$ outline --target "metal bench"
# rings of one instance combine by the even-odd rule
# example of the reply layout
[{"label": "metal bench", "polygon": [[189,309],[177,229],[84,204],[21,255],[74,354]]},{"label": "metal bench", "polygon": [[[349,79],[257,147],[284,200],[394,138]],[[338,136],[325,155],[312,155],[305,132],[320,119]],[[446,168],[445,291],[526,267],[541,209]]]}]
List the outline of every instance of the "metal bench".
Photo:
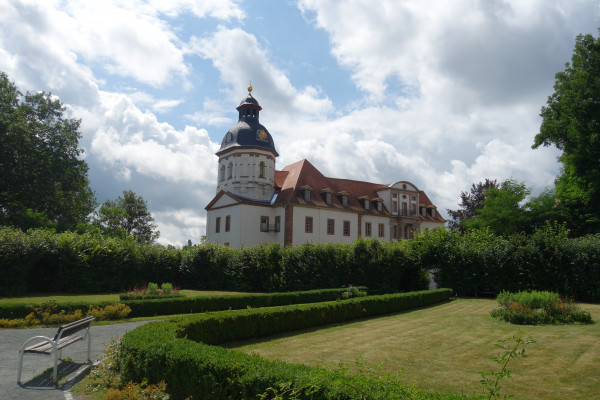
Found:
[{"label": "metal bench", "polygon": [[[53,339],[43,336],[36,336],[27,340],[19,350],[19,360],[17,382],[20,384],[23,359],[25,353],[44,355],[48,355],[53,357],[54,366],[53,371],[53,381],[57,383],[57,372],[58,360],[61,355],[62,349],[80,340],[88,339],[88,347],[87,351],[88,361],[90,361],[91,341],[91,335],[89,331],[91,324],[95,317],[87,317],[82,319],[65,325],[60,327]],[[29,343],[38,340],[38,343],[28,346]],[[82,335],[80,331],[85,331]]]}]

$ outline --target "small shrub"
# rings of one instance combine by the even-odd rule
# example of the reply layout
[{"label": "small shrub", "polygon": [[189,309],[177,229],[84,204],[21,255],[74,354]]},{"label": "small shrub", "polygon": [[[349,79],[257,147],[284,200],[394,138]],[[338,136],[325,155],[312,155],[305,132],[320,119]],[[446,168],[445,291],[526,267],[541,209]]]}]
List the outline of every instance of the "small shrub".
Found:
[{"label": "small shrub", "polygon": [[88,311],[88,315],[92,315],[98,320],[114,320],[123,319],[127,317],[132,311],[130,307],[124,304],[118,303],[117,304],[109,305],[102,307],[90,307]]},{"label": "small shrub", "polygon": [[592,322],[589,312],[582,310],[570,299],[563,299],[556,293],[544,291],[534,291],[530,292],[519,292],[515,293],[503,292],[497,298],[500,307],[491,312],[491,316],[498,319],[515,324],[528,325],[535,325],[559,323],[582,323],[587,324]]},{"label": "small shrub", "polygon": [[103,400],[167,400],[171,398],[166,392],[166,383],[162,381],[157,384],[145,386],[141,384],[130,382],[123,388],[119,389],[115,388],[110,388],[105,395]]},{"label": "small shrub", "polygon": [[159,293],[158,284],[151,282],[149,282],[147,286],[147,293],[150,295],[158,295]]},{"label": "small shrub", "polygon": [[162,293],[165,295],[171,295],[173,292],[173,285],[170,283],[162,283],[161,286]]}]

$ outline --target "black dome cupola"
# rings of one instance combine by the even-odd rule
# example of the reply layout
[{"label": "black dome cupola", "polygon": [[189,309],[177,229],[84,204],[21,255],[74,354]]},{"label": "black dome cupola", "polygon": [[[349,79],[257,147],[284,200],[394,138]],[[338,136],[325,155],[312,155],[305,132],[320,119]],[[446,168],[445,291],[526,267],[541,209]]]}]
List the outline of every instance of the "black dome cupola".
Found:
[{"label": "black dome cupola", "polygon": [[268,149],[277,154],[273,140],[267,129],[259,123],[259,113],[262,108],[257,101],[252,95],[252,86],[248,86],[248,96],[241,101],[240,105],[236,108],[239,112],[239,116],[237,124],[227,132],[223,140],[217,155],[221,154],[223,151],[240,146],[247,147],[256,147]]}]

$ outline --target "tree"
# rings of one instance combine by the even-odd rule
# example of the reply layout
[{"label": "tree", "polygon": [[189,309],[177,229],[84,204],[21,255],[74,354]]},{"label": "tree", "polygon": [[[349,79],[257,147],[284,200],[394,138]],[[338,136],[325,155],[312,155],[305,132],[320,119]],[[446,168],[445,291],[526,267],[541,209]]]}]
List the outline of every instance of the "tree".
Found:
[{"label": "tree", "polygon": [[0,224],[13,226],[23,229],[34,227],[53,228],[60,231],[76,229],[78,224],[87,223],[90,214],[97,205],[87,177],[88,167],[85,161],[80,158],[83,150],[78,147],[80,120],[64,118],[63,114],[65,110],[60,101],[49,93],[21,94],[5,73],[0,72]]},{"label": "tree", "polygon": [[463,222],[472,218],[476,215],[477,210],[483,207],[483,201],[485,198],[485,191],[492,187],[497,187],[497,181],[495,180],[486,179],[485,182],[474,183],[471,188],[470,193],[465,192],[461,192],[461,199],[460,208],[456,210],[447,209],[447,212],[452,219],[448,225],[450,229],[464,231]]},{"label": "tree", "polygon": [[484,206],[476,210],[476,215],[462,223],[467,230],[489,227],[492,232],[499,235],[507,235],[521,232],[528,222],[528,218],[525,209],[520,205],[530,193],[530,190],[526,187],[524,183],[510,179],[505,181],[498,187],[490,187],[485,192],[485,198],[482,203]]},{"label": "tree", "polygon": [[568,213],[568,224],[573,233],[580,235],[600,232],[600,37],[595,39],[592,35],[579,35],[576,39],[575,49],[570,63],[566,64],[565,70],[556,74],[554,88],[555,92],[548,98],[546,106],[542,107],[541,114],[542,120],[540,131],[535,137],[533,148],[553,145],[563,151],[559,159],[562,165],[561,171],[556,180],[556,192],[561,205]]},{"label": "tree", "polygon": [[131,191],[123,191],[123,196],[118,196],[116,200],[107,200],[99,208],[95,222],[102,234],[118,238],[133,237],[138,243],[150,243],[159,237],[160,232],[156,230],[156,225],[152,223],[154,220],[151,214],[147,209],[147,204],[145,200]]}]

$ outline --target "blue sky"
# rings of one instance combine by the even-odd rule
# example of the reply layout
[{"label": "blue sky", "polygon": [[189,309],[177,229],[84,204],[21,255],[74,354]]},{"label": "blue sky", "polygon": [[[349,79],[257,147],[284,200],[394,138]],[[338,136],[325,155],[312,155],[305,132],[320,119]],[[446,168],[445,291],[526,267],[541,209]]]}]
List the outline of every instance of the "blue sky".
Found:
[{"label": "blue sky", "polygon": [[559,168],[556,148],[530,149],[540,124],[539,111],[553,91],[554,76],[570,59],[577,33],[597,35],[600,24],[600,3],[590,0],[423,1],[379,0],[320,1],[316,0],[190,1],[30,1],[0,0],[0,67],[21,90],[53,92],[66,105],[69,116],[82,120],[81,133],[91,184],[99,201],[116,198],[124,190],[132,190],[145,199],[157,222],[163,244],[198,243],[205,230],[205,206],[215,194],[217,171],[216,152],[225,133],[237,120],[236,106],[247,95],[246,88],[252,81],[253,93],[263,108],[260,121],[270,130],[279,153],[277,169],[306,157],[327,176],[390,183],[406,179],[427,192],[444,216],[447,208],[457,209],[460,193],[486,178],[502,180],[512,178],[525,182],[536,193],[552,185]]}]

